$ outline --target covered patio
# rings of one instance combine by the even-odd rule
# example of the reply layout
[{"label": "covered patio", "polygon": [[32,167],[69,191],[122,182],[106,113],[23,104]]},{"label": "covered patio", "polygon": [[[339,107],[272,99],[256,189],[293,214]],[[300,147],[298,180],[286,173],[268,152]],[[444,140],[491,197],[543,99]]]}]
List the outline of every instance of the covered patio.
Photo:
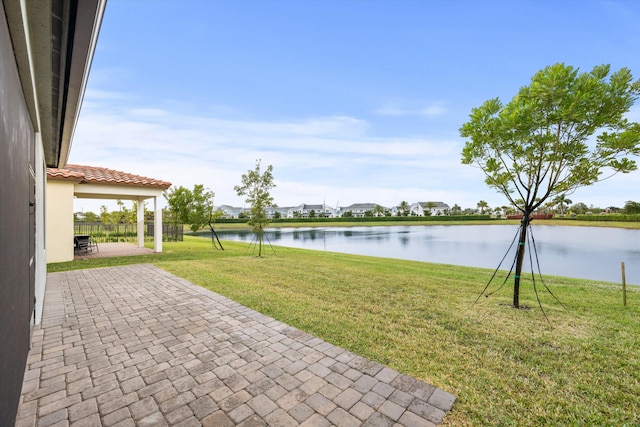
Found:
[{"label": "covered patio", "polygon": [[16,426],[70,425],[75,426],[298,426],[434,426],[440,424],[456,399],[452,394],[324,341],[173,275],[152,265],[138,264],[48,274],[43,320],[33,331],[33,344],[28,356]]},{"label": "covered patio", "polygon": [[165,181],[101,167],[74,165],[67,164],[64,168],[47,168],[47,192],[46,215],[47,225],[47,262],[57,262],[70,261],[74,259],[74,247],[73,198],[127,200],[133,200],[137,202],[137,244],[138,248],[144,248],[144,202],[149,199],[153,200],[154,223],[154,252],[162,252],[162,212],[159,201],[162,193],[170,187],[171,183]]}]

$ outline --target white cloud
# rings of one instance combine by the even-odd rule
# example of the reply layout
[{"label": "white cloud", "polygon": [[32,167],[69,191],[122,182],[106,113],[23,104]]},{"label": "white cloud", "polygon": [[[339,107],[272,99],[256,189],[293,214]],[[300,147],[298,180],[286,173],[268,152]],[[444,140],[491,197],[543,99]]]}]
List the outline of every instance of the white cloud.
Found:
[{"label": "white cloud", "polygon": [[445,114],[447,111],[447,109],[441,106],[430,106],[420,111],[421,114],[427,116],[437,116]]},{"label": "white cloud", "polygon": [[[416,202],[421,194],[428,198],[429,192],[416,189],[416,185],[441,185],[453,169],[459,168],[459,142],[452,140],[433,140],[425,138],[379,138],[367,136],[368,123],[361,119],[345,116],[321,117],[275,122],[224,119],[182,115],[156,108],[131,108],[120,111],[115,108],[102,108],[92,103],[83,113],[77,129],[70,162],[109,167],[170,181],[176,185],[192,186],[200,182],[216,191],[216,203],[243,203],[232,191],[241,174],[252,168],[256,159],[261,158],[264,164],[272,164],[278,186],[274,193],[279,204],[317,203],[322,199],[340,200],[347,204],[366,201],[389,205],[397,204],[401,198]],[[445,199],[444,194],[434,193],[432,198]]]},{"label": "white cloud", "polygon": [[[273,193],[279,205],[326,202],[331,205],[370,202],[392,207],[402,201],[441,201],[466,207],[474,207],[481,198],[493,206],[506,205],[504,197],[486,186],[481,170],[460,163],[461,140],[420,137],[379,137],[370,135],[370,123],[364,120],[343,115],[274,121],[187,115],[156,107],[139,106],[122,109],[117,107],[118,97],[99,97],[91,98],[83,111],[76,132],[69,162],[107,167],[169,181],[176,185],[191,187],[195,184],[204,184],[216,193],[215,204],[243,205],[243,200],[232,190],[239,182],[241,174],[253,168],[256,159],[262,159],[264,165],[272,165],[277,186]],[[640,195],[634,195],[640,175],[636,173],[596,184],[597,189],[609,188],[607,205],[623,205],[625,200],[640,200]],[[586,189],[574,200],[600,204],[599,193]]]},{"label": "white cloud", "polygon": [[399,117],[404,116],[415,116],[434,117],[443,115],[447,113],[447,109],[441,104],[435,104],[420,108],[404,108],[394,104],[381,107],[376,112],[376,114],[384,116],[395,116]]}]

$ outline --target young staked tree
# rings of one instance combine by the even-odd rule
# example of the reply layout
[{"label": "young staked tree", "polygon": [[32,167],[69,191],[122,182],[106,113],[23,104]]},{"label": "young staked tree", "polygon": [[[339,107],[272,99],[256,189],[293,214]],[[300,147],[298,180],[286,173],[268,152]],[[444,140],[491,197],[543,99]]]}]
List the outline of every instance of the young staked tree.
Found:
[{"label": "young staked tree", "polygon": [[559,63],[540,70],[532,77],[530,85],[521,88],[517,94],[506,106],[497,98],[486,101],[482,106],[472,109],[470,120],[461,127],[460,133],[467,141],[462,152],[462,163],[477,166],[485,173],[485,183],[504,195],[523,215],[520,228],[514,280],[513,307],[520,308],[519,289],[528,228],[532,212],[550,198],[571,193],[580,187],[591,185],[616,173],[626,173],[636,170],[636,162],[628,157],[640,154],[640,124],[629,122],[625,117],[640,94],[640,82],[634,81],[629,70],[625,68],[611,74],[609,65],[595,66],[592,71],[580,73],[578,69]]},{"label": "young staked tree", "polygon": [[192,198],[190,206],[189,224],[192,231],[195,232],[209,224],[211,220],[213,208],[213,202],[214,194],[210,189],[206,188],[201,184],[195,184],[192,193]]},{"label": "young staked tree", "polygon": [[275,187],[273,175],[273,166],[270,164],[264,172],[261,171],[261,160],[257,159],[254,170],[249,170],[241,176],[242,184],[234,187],[234,189],[239,196],[246,196],[245,201],[251,206],[250,211],[250,217],[248,224],[253,226],[253,230],[258,236],[259,243],[258,256],[262,256],[262,248],[264,228],[270,221],[267,212],[267,207],[276,207],[273,197],[270,194],[270,190]]}]

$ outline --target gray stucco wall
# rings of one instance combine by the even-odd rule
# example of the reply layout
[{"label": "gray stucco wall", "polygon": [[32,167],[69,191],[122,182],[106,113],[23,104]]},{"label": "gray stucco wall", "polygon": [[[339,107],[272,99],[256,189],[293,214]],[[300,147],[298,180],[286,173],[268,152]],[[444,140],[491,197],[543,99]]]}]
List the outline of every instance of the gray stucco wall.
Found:
[{"label": "gray stucco wall", "polygon": [[35,164],[35,134],[21,88],[3,6],[0,1],[0,385],[0,426],[12,426],[15,418],[29,346],[31,321],[33,315],[34,269],[30,262],[33,253],[34,213],[33,198],[31,194],[34,190],[30,172]]}]

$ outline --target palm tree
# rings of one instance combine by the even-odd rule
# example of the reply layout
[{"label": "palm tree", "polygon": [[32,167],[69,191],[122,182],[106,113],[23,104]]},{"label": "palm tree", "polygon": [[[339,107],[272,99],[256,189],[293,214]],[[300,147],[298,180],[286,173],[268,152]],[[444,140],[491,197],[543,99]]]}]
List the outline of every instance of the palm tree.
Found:
[{"label": "palm tree", "polygon": [[564,206],[566,205],[567,207],[573,203],[570,199],[566,198],[566,195],[562,195],[558,196],[552,200],[554,203],[560,206],[561,214],[562,215],[564,215]]},{"label": "palm tree", "polygon": [[399,214],[402,216],[408,216],[410,206],[407,201],[402,201],[399,205]]},{"label": "palm tree", "polygon": [[437,207],[436,203],[430,201],[425,203],[424,207],[428,209],[424,211],[424,215],[427,216],[431,216],[433,213],[433,208]]},{"label": "palm tree", "polygon": [[554,212],[554,208],[556,204],[556,203],[552,201],[548,201],[543,205],[544,209],[544,213],[549,213],[549,212],[553,213]]},{"label": "palm tree", "polygon": [[489,208],[489,206],[487,202],[483,200],[481,200],[477,203],[477,207],[480,209],[480,213],[483,214],[485,209]]},{"label": "palm tree", "polygon": [[378,217],[380,216],[384,216],[385,212],[385,208],[384,207],[380,205],[376,205],[373,210],[373,212],[374,216]]},{"label": "palm tree", "polygon": [[458,215],[462,212],[462,208],[457,204],[454,204],[454,205],[451,210],[452,214],[454,215]]}]

